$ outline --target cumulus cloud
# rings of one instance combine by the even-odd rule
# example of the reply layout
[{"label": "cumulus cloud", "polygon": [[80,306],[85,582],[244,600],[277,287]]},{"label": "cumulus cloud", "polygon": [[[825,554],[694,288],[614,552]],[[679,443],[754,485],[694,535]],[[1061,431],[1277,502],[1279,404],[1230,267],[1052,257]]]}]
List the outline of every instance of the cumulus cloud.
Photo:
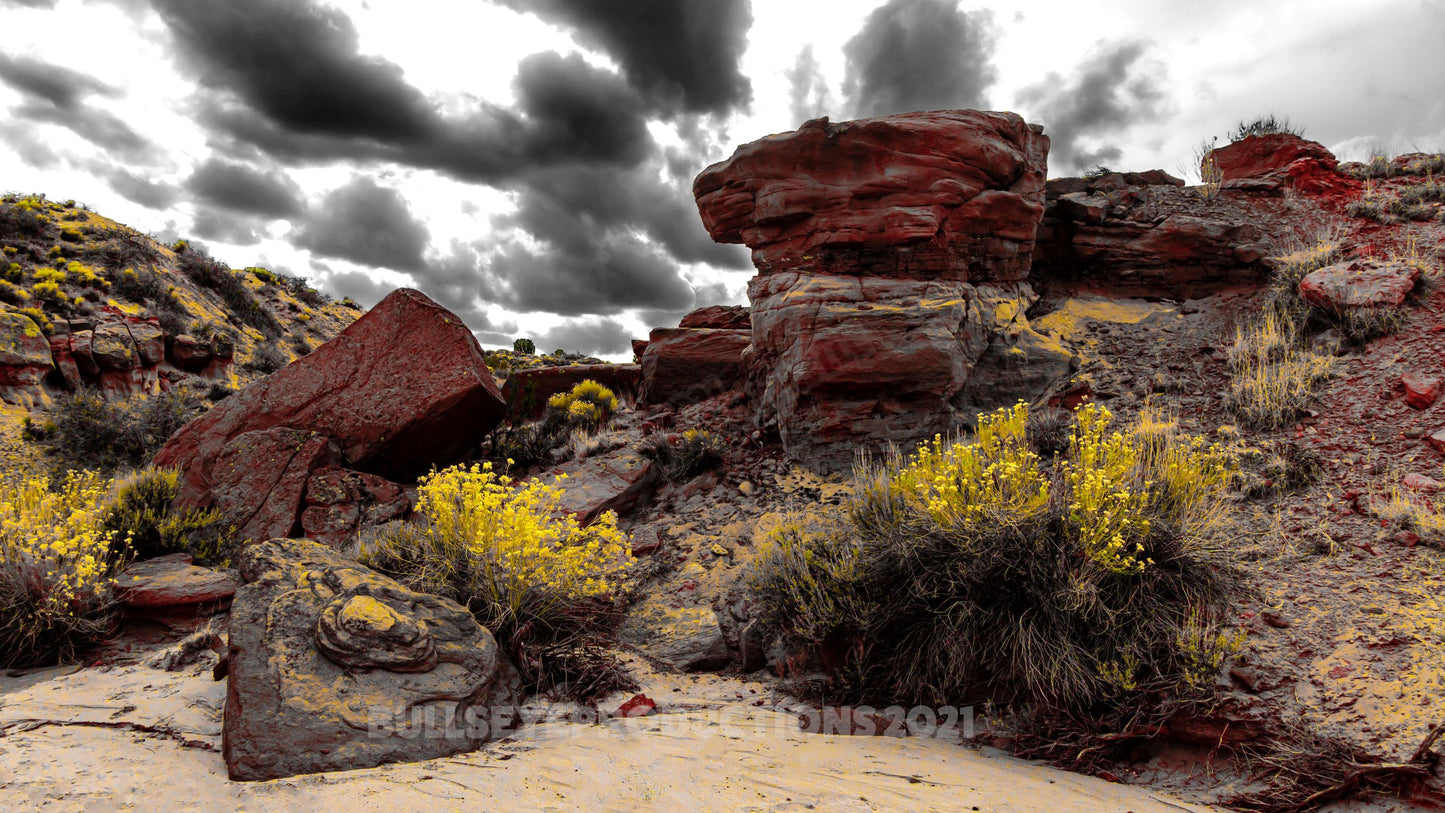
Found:
[{"label": "cumulus cloud", "polygon": [[0,80],[25,94],[48,102],[55,107],[69,109],[77,107],[88,96],[97,94],[108,96],[117,95],[114,88],[98,79],[65,66],[53,64],[28,56],[12,56],[0,52]]},{"label": "cumulus cloud", "polygon": [[679,112],[724,114],[750,104],[752,87],[737,64],[747,47],[747,33],[753,23],[749,0],[708,0],[704,2],[679,2],[671,0],[500,0],[502,5],[573,27],[583,43],[601,48],[616,60],[630,84],[647,97],[653,108],[669,115]]},{"label": "cumulus cloud", "polygon": [[1116,162],[1122,157],[1122,150],[1109,139],[1135,124],[1158,116],[1165,96],[1163,67],[1144,60],[1151,44],[1138,39],[1101,44],[1066,77],[1051,72],[1046,79],[1022,89],[1018,95],[1018,102],[1029,109],[1030,120],[1042,122],[1051,138],[1050,165],[1056,171],[1080,171],[1097,164]]},{"label": "cumulus cloud", "polygon": [[229,162],[213,157],[197,167],[185,183],[185,188],[202,201],[231,211],[256,215],[269,219],[291,218],[300,215],[305,209],[300,188],[285,172],[260,170],[243,164]]},{"label": "cumulus cloud", "polygon": [[537,347],[548,352],[559,349],[591,355],[610,355],[628,352],[631,348],[632,333],[616,319],[601,318],[597,319],[575,319],[567,320],[535,337]]},{"label": "cumulus cloud", "polygon": [[991,61],[998,34],[990,11],[961,11],[957,0],[891,0],[868,15],[862,29],[843,46],[847,62],[844,92],[856,116],[874,116],[914,111],[953,108],[987,108],[986,92],[998,77]]},{"label": "cumulus cloud", "polygon": [[294,234],[295,244],[321,255],[348,260],[363,265],[403,271],[422,270],[429,237],[428,229],[412,212],[407,202],[397,190],[379,185],[371,179],[362,177],[332,191],[324,197]]},{"label": "cumulus cloud", "polygon": [[255,218],[235,213],[207,209],[201,211],[194,217],[190,231],[197,238],[240,246],[256,245],[261,241],[264,230],[264,224]]},{"label": "cumulus cloud", "polygon": [[790,109],[794,122],[799,124],[830,113],[834,104],[831,91],[813,50],[813,46],[809,44],[800,50],[791,68],[785,73],[790,89]]},{"label": "cumulus cloud", "polygon": [[597,314],[611,315],[636,307],[672,310],[690,308],[694,293],[669,257],[632,235],[607,233],[590,239],[586,245],[533,250],[518,243],[503,246],[493,256],[491,267],[498,276],[505,279],[512,294],[508,306],[525,311],[545,311],[564,315]]}]

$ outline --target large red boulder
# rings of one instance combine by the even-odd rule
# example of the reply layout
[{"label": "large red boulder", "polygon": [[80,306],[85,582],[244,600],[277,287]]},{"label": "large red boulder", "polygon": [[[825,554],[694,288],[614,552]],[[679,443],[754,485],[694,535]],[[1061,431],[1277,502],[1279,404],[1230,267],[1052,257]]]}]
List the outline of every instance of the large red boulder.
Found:
[{"label": "large red boulder", "polygon": [[593,380],[613,390],[615,394],[636,393],[640,390],[641,370],[637,364],[587,364],[550,367],[539,367],[516,371],[509,375],[502,386],[501,392],[507,405],[509,420],[515,421],[539,417],[545,410],[547,401],[552,395],[571,391],[573,387],[585,380]]},{"label": "large red boulder", "polygon": [[[729,160],[705,169],[693,186],[704,224],[716,241],[748,244],[760,275],[749,283],[751,348],[743,355],[749,334],[736,330],[737,375],[744,373],[758,423],[776,426],[789,458],[819,470],[847,469],[858,449],[907,444],[965,425],[1000,397],[1034,399],[1070,366],[1070,353],[1029,328],[1024,312],[1035,297],[1025,280],[1044,205],[1048,138],[1015,114],[957,110],[899,115],[834,124],[824,119],[740,147]],[[679,350],[700,348],[708,331],[655,331],[641,364],[650,401],[693,385],[703,369]],[[968,386],[981,362],[997,357],[1024,358],[1026,368],[991,377],[987,388]]]},{"label": "large red boulder", "polygon": [[704,224],[715,241],[748,245],[759,273],[863,273],[887,276],[965,280],[1022,280],[1027,274],[1037,226],[1043,212],[1043,189],[1049,141],[1040,128],[1011,113],[952,110],[897,115],[839,123],[816,119],[791,132],[770,136],[739,147],[729,160],[710,166],[696,178],[693,189]]},{"label": "large red boulder", "polygon": [[740,389],[744,377],[743,352],[749,346],[751,334],[745,330],[658,328],[651,332],[647,347],[641,359],[644,399],[647,403],[680,406],[699,402],[727,392]]},{"label": "large red boulder", "polygon": [[505,405],[475,337],[459,318],[418,291],[400,288],[330,341],[287,367],[228,398],[174,435],[156,456],[154,465],[181,468],[180,502],[187,505],[210,505],[213,501],[209,486],[217,459],[230,441],[245,433],[281,427],[316,433],[337,443],[342,461],[349,467],[397,479],[419,475],[433,466],[449,465],[465,456],[504,417]]},{"label": "large red boulder", "polygon": [[1422,271],[1412,264],[1380,262],[1368,259],[1361,259],[1337,264],[1316,270],[1303,278],[1297,287],[1302,299],[1316,306],[1336,310],[1342,310],[1375,307],[1399,307],[1418,283]]},{"label": "large red boulder", "polygon": [[1310,159],[1332,170],[1338,165],[1335,157],[1324,145],[1287,133],[1272,133],[1263,135],[1250,136],[1225,146],[1214,149],[1211,154],[1216,166],[1224,179],[1263,178],[1276,171],[1284,169],[1300,159]]}]

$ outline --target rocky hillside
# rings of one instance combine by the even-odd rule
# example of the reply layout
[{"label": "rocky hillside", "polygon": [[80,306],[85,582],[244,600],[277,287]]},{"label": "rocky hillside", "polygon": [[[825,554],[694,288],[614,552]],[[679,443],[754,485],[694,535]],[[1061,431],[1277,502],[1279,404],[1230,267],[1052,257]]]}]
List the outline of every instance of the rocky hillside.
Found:
[{"label": "rocky hillside", "polygon": [[356,319],[361,309],[349,300],[337,304],[299,279],[260,268],[232,269],[182,240],[168,246],[73,202],[48,201],[43,194],[0,198],[0,396],[9,404],[26,407],[46,404],[54,394],[94,386],[110,397],[160,393],[197,377],[226,389],[235,389],[308,353]]}]

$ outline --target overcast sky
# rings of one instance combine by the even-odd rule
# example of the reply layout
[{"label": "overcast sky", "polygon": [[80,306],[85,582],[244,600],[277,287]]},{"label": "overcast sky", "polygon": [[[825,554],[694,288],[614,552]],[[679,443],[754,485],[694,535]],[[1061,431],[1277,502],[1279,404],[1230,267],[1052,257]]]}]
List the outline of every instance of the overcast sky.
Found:
[{"label": "overcast sky", "polygon": [[1445,147],[1445,0],[1261,2],[1251,0],[974,3],[939,0],[442,0],[0,0],[0,188],[75,200],[161,239],[191,238],[234,267],[258,264],[306,276],[324,290],[370,305],[398,284],[417,287],[459,313],[488,347],[531,335],[544,352],[559,347],[615,357],[627,354],[628,340],[701,305],[742,301],[751,269],[745,248],[712,244],[697,217],[689,186],[698,171],[744,143],[824,114],[836,120],[914,110],[959,107],[1018,111],[1053,137],[1049,175],[1075,174],[1100,162],[1116,169],[1162,168],[1181,175],[1196,144],[1263,113],[1283,115],[1344,158]]}]

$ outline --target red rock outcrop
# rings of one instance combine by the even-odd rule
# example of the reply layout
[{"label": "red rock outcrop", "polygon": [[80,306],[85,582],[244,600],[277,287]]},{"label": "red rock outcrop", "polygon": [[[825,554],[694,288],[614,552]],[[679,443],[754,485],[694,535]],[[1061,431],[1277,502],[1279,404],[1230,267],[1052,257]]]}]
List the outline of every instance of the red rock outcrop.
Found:
[{"label": "red rock outcrop", "polygon": [[49,402],[41,382],[51,369],[53,360],[51,345],[35,322],[24,314],[0,310],[0,397],[8,403],[28,407]]},{"label": "red rock outcrop", "polygon": [[236,528],[240,539],[260,540],[294,536],[301,516],[307,484],[313,472],[335,460],[336,449],[329,439],[315,432],[281,427],[243,432],[226,443],[210,468],[208,490],[212,503]]},{"label": "red rock outcrop", "polygon": [[[914,442],[972,420],[978,410],[1037,395],[1070,366],[1071,353],[1030,329],[1023,312],[1035,296],[1025,280],[1044,203],[1044,178],[1048,138],[1014,114],[970,111],[936,111],[832,124],[823,119],[740,147],[730,159],[705,170],[693,184],[702,220],[715,240],[748,244],[759,274],[750,284],[752,347],[745,354],[749,387],[759,423],[775,423],[790,458],[827,471],[848,467],[858,448]],[[1036,375],[1016,375],[989,393],[967,386],[980,362],[991,354],[1023,355]],[[656,344],[683,340],[681,333],[655,332],[643,360],[645,382]]]},{"label": "red rock outcrop", "polygon": [[740,388],[745,376],[743,356],[751,341],[751,331],[696,328],[660,328],[652,330],[640,363],[642,373],[644,401],[653,404],[668,403],[678,407],[694,403]]},{"label": "red rock outcrop", "polygon": [[210,488],[216,464],[229,442],[245,433],[277,428],[314,432],[338,444],[341,462],[349,467],[397,479],[457,461],[502,419],[506,407],[484,361],[480,346],[461,320],[416,290],[399,289],[327,343],[296,362],[228,398],[174,435],[156,456],[155,465],[181,468],[179,500],[183,505],[210,505],[215,501]]},{"label": "red rock outcrop", "polygon": [[1253,135],[1212,150],[1211,156],[1224,179],[1249,178],[1263,178],[1301,159],[1313,160],[1334,169],[1337,163],[1334,155],[1324,145],[1287,133],[1272,133],[1261,135]]},{"label": "red rock outcrop", "polygon": [[1040,228],[1031,279],[1125,296],[1161,296],[1182,299],[1206,295],[1234,285],[1259,281],[1266,272],[1267,236],[1247,214],[1220,206],[1210,207],[1194,190],[1182,189],[1183,182],[1156,169],[1147,173],[1112,173],[1095,178],[1068,178],[1049,180],[1046,191],[1049,204]]},{"label": "red rock outcrop", "polygon": [[326,467],[315,471],[306,483],[305,508],[301,515],[301,525],[306,537],[337,550],[346,550],[355,541],[360,530],[404,517],[412,511],[412,500],[402,486],[375,475],[347,470],[339,467]]},{"label": "red rock outcrop", "polygon": [[682,317],[679,323],[679,328],[710,329],[750,330],[751,325],[748,307],[738,305],[714,305],[695,310]]},{"label": "red rock outcrop", "polygon": [[994,281],[1022,280],[1027,275],[1036,227],[1043,212],[1042,194],[1048,142],[1041,129],[1014,114],[958,110],[908,114],[837,123],[818,118],[791,132],[770,136],[739,147],[732,157],[701,172],[692,186],[704,224],[717,242],[747,244],[759,272],[893,276],[901,278]]},{"label": "red rock outcrop", "polygon": [[190,554],[175,553],[132,564],[116,577],[114,588],[116,598],[123,607],[127,617],[143,619],[171,625],[179,625],[223,611],[229,607],[238,586],[237,580],[228,572],[194,565]]}]

